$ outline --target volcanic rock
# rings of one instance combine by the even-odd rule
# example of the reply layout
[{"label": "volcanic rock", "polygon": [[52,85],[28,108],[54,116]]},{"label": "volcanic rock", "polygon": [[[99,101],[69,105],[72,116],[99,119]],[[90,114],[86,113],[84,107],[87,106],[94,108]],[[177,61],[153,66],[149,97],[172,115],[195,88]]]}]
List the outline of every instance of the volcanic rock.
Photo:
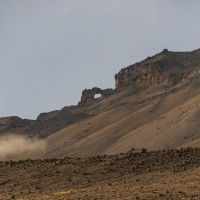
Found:
[{"label": "volcanic rock", "polygon": [[190,52],[174,52],[164,49],[162,52],[152,57],[148,57],[144,60],[128,67],[121,69],[118,74],[115,75],[115,87],[118,88],[130,85],[143,87],[156,86],[162,85],[163,86],[171,86],[176,84],[191,76],[193,76],[200,73],[200,49]]}]

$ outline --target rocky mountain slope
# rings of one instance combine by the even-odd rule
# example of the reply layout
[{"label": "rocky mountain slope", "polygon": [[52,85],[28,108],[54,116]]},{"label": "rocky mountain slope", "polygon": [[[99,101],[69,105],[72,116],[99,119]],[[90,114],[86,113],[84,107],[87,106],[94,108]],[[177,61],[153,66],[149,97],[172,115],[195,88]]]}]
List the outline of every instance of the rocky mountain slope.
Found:
[{"label": "rocky mountain slope", "polygon": [[[0,135],[16,134],[25,135],[31,137],[37,136],[47,144],[45,151],[39,153],[31,153],[24,155],[20,155],[24,158],[27,157],[38,158],[72,156],[89,156],[99,154],[114,154],[128,151],[133,145],[136,149],[145,148],[150,150],[154,150],[166,148],[175,148],[189,146],[199,146],[200,140],[199,134],[200,100],[200,49],[190,52],[171,52],[165,49],[162,52],[121,70],[115,77],[115,82],[116,88],[103,90],[98,88],[87,89],[83,91],[81,99],[77,106],[65,107],[61,110],[40,114],[36,120],[24,120],[17,117],[0,118]],[[100,98],[95,98],[95,94],[101,94]]]}]

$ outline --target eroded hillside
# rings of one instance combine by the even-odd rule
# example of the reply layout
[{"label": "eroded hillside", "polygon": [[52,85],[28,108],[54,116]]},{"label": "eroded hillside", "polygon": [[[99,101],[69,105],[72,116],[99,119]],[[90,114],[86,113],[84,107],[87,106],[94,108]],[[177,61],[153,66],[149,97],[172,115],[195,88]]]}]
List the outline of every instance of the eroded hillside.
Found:
[{"label": "eroded hillside", "polygon": [[[25,154],[20,153],[19,157],[13,158],[48,158],[70,156],[88,156],[100,154],[112,154],[125,152],[133,146],[137,149],[146,148],[149,150],[153,150],[184,147],[189,146],[199,146],[200,139],[199,135],[200,99],[200,50],[196,50],[191,52],[172,52],[165,50],[162,52],[121,70],[115,77],[116,83],[116,88],[103,90],[96,87],[89,90],[85,89],[82,94],[81,99],[78,105],[66,107],[60,110],[40,114],[36,120],[24,120],[17,117],[0,118],[0,135],[19,134],[31,138],[39,138],[45,145],[42,152],[25,152]],[[99,98],[95,98],[96,93],[102,96]],[[8,158],[12,158],[11,154]]]}]

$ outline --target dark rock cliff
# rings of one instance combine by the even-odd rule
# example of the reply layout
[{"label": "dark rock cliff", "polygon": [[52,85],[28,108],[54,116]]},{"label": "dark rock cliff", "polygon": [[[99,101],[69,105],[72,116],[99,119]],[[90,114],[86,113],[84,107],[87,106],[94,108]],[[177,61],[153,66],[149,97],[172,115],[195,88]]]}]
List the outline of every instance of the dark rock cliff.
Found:
[{"label": "dark rock cliff", "polygon": [[199,73],[200,65],[200,49],[190,52],[172,52],[164,49],[161,53],[157,54],[142,61],[129,66],[120,70],[118,74],[115,75],[115,87],[118,88],[123,87],[129,85],[140,86],[145,87],[162,85],[163,86],[169,86],[174,85],[180,82],[195,73]]}]

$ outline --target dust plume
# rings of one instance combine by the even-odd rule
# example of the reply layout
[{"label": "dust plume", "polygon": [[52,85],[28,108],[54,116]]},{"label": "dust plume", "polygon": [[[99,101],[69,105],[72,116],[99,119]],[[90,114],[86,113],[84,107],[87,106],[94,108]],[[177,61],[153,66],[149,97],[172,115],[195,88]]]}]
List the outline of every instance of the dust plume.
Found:
[{"label": "dust plume", "polygon": [[46,146],[45,141],[44,143],[41,139],[40,141],[37,139],[31,139],[24,136],[14,135],[7,135],[9,136],[4,136],[0,137],[0,160],[10,160],[10,159],[14,160],[23,159],[27,159],[27,158],[31,159],[31,157],[28,157],[28,154],[36,154],[44,150]]}]

